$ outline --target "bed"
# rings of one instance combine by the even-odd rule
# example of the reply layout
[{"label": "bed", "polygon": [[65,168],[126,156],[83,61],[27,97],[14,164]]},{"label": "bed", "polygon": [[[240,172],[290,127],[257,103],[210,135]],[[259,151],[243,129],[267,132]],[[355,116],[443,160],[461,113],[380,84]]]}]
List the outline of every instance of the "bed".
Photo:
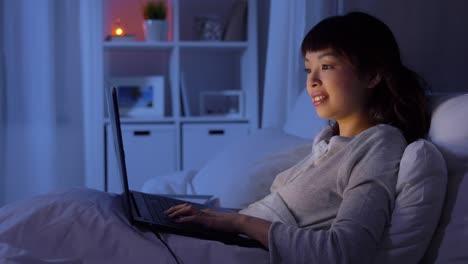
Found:
[{"label": "bed", "polygon": [[[429,96],[428,110],[431,114],[431,127],[426,140],[415,142],[406,149],[401,165],[397,187],[398,193],[397,202],[392,221],[383,240],[376,263],[468,263],[468,251],[464,247],[468,241],[468,94],[434,94]],[[267,194],[274,175],[302,159],[310,149],[313,136],[325,123],[319,121],[309,101],[307,93],[303,92],[297,99],[290,116],[282,129],[263,129],[229,146],[198,171],[184,171],[174,174],[158,176],[144,184],[143,191],[151,193],[211,194],[219,197],[221,206],[241,208]],[[302,120],[311,120],[314,122],[302,122]]]},{"label": "bed", "polygon": [[[432,126],[426,141],[418,141],[408,147],[401,164],[397,187],[398,195],[392,219],[380,246],[376,263],[419,263],[468,263],[468,252],[464,247],[468,242],[468,140],[468,94],[453,96],[440,96],[431,98]],[[174,259],[152,232],[131,226],[123,214],[119,196],[86,189],[77,188],[40,196],[8,205],[0,209],[0,262],[15,263],[175,263]],[[291,166],[300,160],[310,151],[312,137],[324,124],[315,122],[314,126],[301,120],[316,119],[307,94],[303,93],[298,99],[291,115],[296,118],[287,120],[283,129],[263,129],[228,147],[199,171],[186,171],[156,177],[144,185],[143,190],[150,193],[205,194],[216,195],[223,207],[241,208],[266,195],[275,174]],[[197,263],[199,259],[206,263],[269,263],[269,252],[261,249],[252,249],[225,245],[219,242],[207,241],[164,234],[163,238],[183,263]]]}]

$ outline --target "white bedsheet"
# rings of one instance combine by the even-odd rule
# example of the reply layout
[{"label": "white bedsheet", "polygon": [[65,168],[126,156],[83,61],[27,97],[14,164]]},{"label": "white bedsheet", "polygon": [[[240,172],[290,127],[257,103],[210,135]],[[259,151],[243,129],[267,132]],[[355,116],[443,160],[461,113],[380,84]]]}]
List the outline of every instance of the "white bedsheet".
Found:
[{"label": "white bedsheet", "polygon": [[[0,263],[97,263],[176,263],[168,251],[152,232],[139,229],[130,225],[123,213],[119,196],[87,189],[72,189],[72,190],[39,196],[6,206],[0,209]],[[179,258],[181,263],[268,263],[270,258],[266,250],[226,245],[220,242],[203,240],[169,234],[161,235]]]}]

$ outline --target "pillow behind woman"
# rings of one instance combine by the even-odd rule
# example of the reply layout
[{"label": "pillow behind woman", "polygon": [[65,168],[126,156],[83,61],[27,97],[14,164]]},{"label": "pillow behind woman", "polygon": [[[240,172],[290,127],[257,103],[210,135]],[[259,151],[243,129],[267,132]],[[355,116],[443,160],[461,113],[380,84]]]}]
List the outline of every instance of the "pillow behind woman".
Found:
[{"label": "pillow behind woman", "polygon": [[407,146],[401,159],[397,182],[396,191],[397,195],[394,208],[392,214],[392,218],[391,222],[385,231],[384,236],[380,244],[375,263],[383,264],[388,263],[419,263],[423,256],[431,240],[439,220],[445,196],[447,179],[447,171],[445,162],[443,156],[433,144],[421,138]]}]

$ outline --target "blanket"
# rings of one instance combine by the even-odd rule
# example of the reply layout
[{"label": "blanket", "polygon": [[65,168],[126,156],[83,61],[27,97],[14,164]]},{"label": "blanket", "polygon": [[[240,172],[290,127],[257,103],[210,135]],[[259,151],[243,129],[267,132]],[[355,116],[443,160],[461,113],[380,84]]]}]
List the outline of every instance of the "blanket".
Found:
[{"label": "blanket", "polygon": [[[122,206],[120,196],[89,189],[76,188],[70,190],[38,196],[8,205],[0,209],[0,263],[26,263],[30,264],[57,263],[65,264],[86,263],[176,263],[173,257],[154,233],[131,225],[125,215]],[[226,245],[220,242],[204,240],[170,234],[162,233],[161,236],[173,251],[181,263],[269,263],[269,257],[268,252],[262,249]]]}]

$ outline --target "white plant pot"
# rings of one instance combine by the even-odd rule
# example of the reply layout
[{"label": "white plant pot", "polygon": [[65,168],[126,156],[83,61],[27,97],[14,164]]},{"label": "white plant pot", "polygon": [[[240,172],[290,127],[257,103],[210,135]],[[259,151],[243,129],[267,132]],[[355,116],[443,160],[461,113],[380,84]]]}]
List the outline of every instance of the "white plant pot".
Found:
[{"label": "white plant pot", "polygon": [[144,23],[144,29],[145,39],[148,41],[167,41],[168,24],[166,20],[145,20]]}]

